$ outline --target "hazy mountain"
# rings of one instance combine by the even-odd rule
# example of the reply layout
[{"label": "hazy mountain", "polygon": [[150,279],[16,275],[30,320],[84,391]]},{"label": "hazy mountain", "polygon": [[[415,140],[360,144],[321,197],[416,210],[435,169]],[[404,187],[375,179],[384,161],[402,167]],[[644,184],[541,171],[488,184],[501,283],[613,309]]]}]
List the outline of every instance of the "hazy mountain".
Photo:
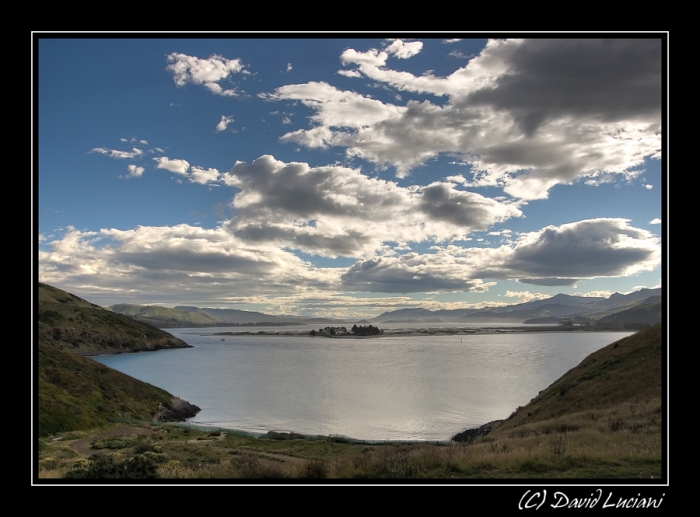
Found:
[{"label": "hazy mountain", "polygon": [[656,296],[660,302],[661,289],[643,289],[628,295],[616,293],[607,298],[574,296],[563,294],[558,294],[549,298],[501,307],[489,307],[481,309],[461,309],[432,311],[420,308],[398,310],[386,312],[372,319],[372,323],[393,322],[421,322],[425,323],[438,322],[467,323],[522,323],[528,320],[546,318],[579,318],[598,319],[622,310],[633,308],[651,296]]}]

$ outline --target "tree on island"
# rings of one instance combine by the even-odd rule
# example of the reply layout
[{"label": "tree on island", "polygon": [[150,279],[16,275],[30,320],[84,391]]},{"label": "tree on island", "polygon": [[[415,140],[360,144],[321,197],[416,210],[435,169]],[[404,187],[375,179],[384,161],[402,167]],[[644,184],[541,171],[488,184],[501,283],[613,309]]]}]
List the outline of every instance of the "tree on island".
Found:
[{"label": "tree on island", "polygon": [[351,330],[352,334],[359,336],[379,335],[383,334],[383,330],[382,330],[377,327],[370,325],[365,326],[361,326],[353,325]]}]

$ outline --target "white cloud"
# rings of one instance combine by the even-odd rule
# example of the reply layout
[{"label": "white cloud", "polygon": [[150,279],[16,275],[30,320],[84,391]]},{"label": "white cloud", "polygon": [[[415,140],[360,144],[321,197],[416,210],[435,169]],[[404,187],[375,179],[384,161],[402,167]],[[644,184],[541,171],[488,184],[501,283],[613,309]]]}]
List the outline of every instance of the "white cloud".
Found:
[{"label": "white cloud", "polygon": [[[596,297],[609,298],[614,292],[607,290],[594,290],[596,291],[591,291],[584,293],[576,292],[572,294],[575,296],[592,297]],[[637,290],[639,289],[634,289]]]},{"label": "white cloud", "polygon": [[172,160],[167,157],[159,157],[154,159],[157,163],[156,167],[160,169],[164,169],[177,174],[186,175],[189,168],[189,164],[186,160],[178,159],[172,159]]},{"label": "white cloud", "polygon": [[522,283],[546,286],[572,286],[581,278],[594,278],[628,276],[658,267],[660,263],[660,240],[649,232],[631,227],[622,219],[595,219],[586,220],[521,235],[516,242],[496,248],[466,248],[450,245],[432,254],[409,253],[401,256],[379,256],[359,261],[341,276],[347,290],[388,292],[461,291],[484,291],[491,285],[487,280],[516,280]]},{"label": "white cloud", "polygon": [[145,169],[142,167],[131,164],[130,163],[127,167],[128,173],[126,177],[129,178],[138,177],[142,176],[143,173]]},{"label": "white cloud", "polygon": [[494,249],[482,249],[473,255],[474,264],[478,266],[480,278],[515,279],[523,283],[538,285],[574,285],[578,279],[626,276],[652,270],[660,265],[661,257],[660,239],[649,231],[631,227],[625,219],[602,218],[586,220],[559,226],[549,226],[539,231],[521,234],[514,243]]},{"label": "white cloud", "polygon": [[261,245],[249,246],[222,228],[204,229],[196,226],[179,225],[171,227],[154,227],[140,226],[132,230],[103,229],[98,232],[84,232],[71,228],[60,238],[49,243],[51,251],[40,251],[39,274],[41,281],[64,287],[79,286],[81,290],[116,291],[137,296],[207,300],[209,304],[225,303],[237,293],[244,292],[249,296],[266,296],[303,295],[318,291],[327,291],[338,283],[338,272],[321,268],[314,268],[294,255],[278,248]]},{"label": "white cloud", "polygon": [[233,204],[238,216],[227,225],[238,237],[253,242],[272,242],[311,253],[334,257],[339,255],[357,257],[372,253],[386,242],[446,241],[452,239],[464,239],[472,231],[487,229],[491,224],[523,215],[516,204],[492,200],[476,193],[457,189],[453,183],[435,183],[422,187],[400,187],[392,182],[365,176],[359,170],[338,166],[312,167],[305,163],[286,163],[269,156],[262,156],[249,165],[239,161],[222,179],[225,184],[241,189],[234,197]]},{"label": "white cloud", "polygon": [[649,190],[653,189],[653,185],[649,184],[645,184],[644,187]]},{"label": "white cloud", "polygon": [[661,222],[663,221],[659,218],[655,218],[648,222],[648,224],[652,224],[654,225],[663,223]]},{"label": "white cloud", "polygon": [[507,290],[504,296],[507,297],[514,297],[518,299],[517,303],[524,303],[537,300],[549,298],[550,295],[539,293],[534,293],[527,291],[513,291]]},{"label": "white cloud", "polygon": [[336,73],[347,77],[358,78],[362,77],[361,73],[355,70],[340,70]]},{"label": "white cloud", "polygon": [[473,168],[473,185],[502,187],[507,194],[525,200],[544,199],[554,185],[585,181],[592,185],[634,177],[645,158],[658,156],[661,148],[661,47],[659,39],[575,39],[490,40],[481,53],[448,76],[437,77],[429,73],[420,76],[386,67],[390,47],[397,53],[406,47],[394,41],[387,49],[362,52],[347,48],[341,55],[342,63],[358,67],[342,73],[347,76],[361,75],[405,92],[430,94],[447,99],[442,105],[428,100],[408,100],[404,106],[382,102],[320,82],[284,86],[263,97],[272,100],[299,100],[314,110],[313,127],[286,134],[281,140],[309,147],[345,146],[347,155],[359,157],[382,166],[395,166],[398,178],[442,153],[458,155]]},{"label": "white cloud", "polygon": [[391,44],[387,46],[385,50],[390,54],[402,59],[407,59],[419,53],[422,49],[423,43],[419,41],[406,42],[399,39],[394,39]]},{"label": "white cloud", "polygon": [[232,116],[226,116],[222,115],[220,122],[218,123],[216,127],[216,131],[219,132],[224,131],[230,123],[234,122],[234,120]]},{"label": "white cloud", "polygon": [[341,276],[345,288],[351,291],[397,293],[454,291],[472,291],[479,292],[485,289],[480,280],[470,279],[468,269],[464,268],[465,259],[445,253],[422,255],[415,253],[407,253],[396,257],[379,257],[357,262]]},{"label": "white cloud", "polygon": [[219,171],[213,168],[205,169],[201,167],[192,166],[191,170],[190,179],[193,182],[203,184],[213,183],[219,180],[220,175]]},{"label": "white cloud", "polygon": [[312,82],[304,84],[289,85],[278,88],[271,94],[260,94],[261,97],[270,100],[297,100],[318,111],[311,119],[327,127],[343,127],[358,128],[380,122],[387,119],[399,116],[404,110],[398,107],[384,104],[380,101],[368,98],[354,92],[344,91],[339,90],[325,82]]},{"label": "white cloud", "polygon": [[443,39],[443,43],[448,44],[454,43],[458,42],[462,40],[461,38],[453,38],[444,40]]},{"label": "white cloud", "polygon": [[173,73],[173,79],[178,86],[183,86],[189,83],[201,85],[215,94],[225,96],[239,96],[237,89],[225,89],[220,86],[219,82],[237,73],[245,72],[244,67],[240,59],[227,59],[219,55],[213,55],[206,59],[202,59],[184,54],[178,53],[171,53],[166,57],[169,63],[165,68]]},{"label": "white cloud", "polygon": [[286,71],[289,72],[293,69],[291,68],[293,68],[291,63],[288,63],[287,66]]},{"label": "white cloud", "polygon": [[467,55],[462,52],[457,50],[452,50],[454,51],[449,52],[448,56],[460,59],[467,59],[471,57],[472,56]]},{"label": "white cloud", "polygon": [[131,159],[139,157],[145,153],[141,149],[133,148],[131,152],[115,150],[104,148],[94,148],[89,152],[93,152],[103,154],[112,158],[121,159]]},{"label": "white cloud", "polygon": [[[629,226],[627,221],[619,219],[593,219],[544,229],[520,236],[516,242],[499,248],[467,248],[450,244],[432,249],[430,253],[399,253],[377,244],[374,252],[360,257],[349,267],[316,267],[283,248],[276,238],[254,239],[243,238],[229,225],[208,229],[183,224],[169,227],[140,226],[131,230],[105,229],[98,231],[81,231],[69,227],[62,237],[43,240],[39,256],[39,279],[71,290],[113,293],[143,301],[143,297],[193,304],[268,303],[297,308],[304,304],[319,305],[332,302],[334,311],[341,311],[340,307],[370,308],[411,303],[409,298],[361,298],[341,295],[341,291],[384,293],[441,292],[484,292],[495,284],[494,279],[513,279],[536,285],[571,285],[570,279],[632,275],[658,266],[660,258],[660,240],[648,232]],[[529,291],[507,291],[505,296],[522,302],[546,297]],[[239,167],[242,185],[262,172],[265,177],[264,162],[251,165],[255,170],[244,171]],[[348,208],[349,199],[329,199],[325,211],[333,213]],[[289,177],[305,171],[288,167],[273,173]],[[368,215],[363,221],[375,231],[382,225],[368,223],[372,218]],[[350,228],[337,239],[354,239]],[[367,198],[368,206],[381,212],[381,207]],[[247,206],[238,209],[245,216],[252,216]],[[293,212],[305,209],[300,207],[286,206],[285,210]],[[393,220],[392,226],[399,234],[402,225]],[[439,308],[448,306],[435,302],[424,306]],[[307,170],[315,181],[320,171]],[[308,233],[309,239],[324,237]],[[270,178],[264,177],[259,180],[265,184]],[[374,192],[378,197],[388,192]],[[316,205],[314,212],[324,211]],[[399,192],[394,201],[402,200]],[[390,194],[392,186],[384,185]],[[587,295],[603,295],[599,291]],[[332,182],[342,179],[332,176]]]}]

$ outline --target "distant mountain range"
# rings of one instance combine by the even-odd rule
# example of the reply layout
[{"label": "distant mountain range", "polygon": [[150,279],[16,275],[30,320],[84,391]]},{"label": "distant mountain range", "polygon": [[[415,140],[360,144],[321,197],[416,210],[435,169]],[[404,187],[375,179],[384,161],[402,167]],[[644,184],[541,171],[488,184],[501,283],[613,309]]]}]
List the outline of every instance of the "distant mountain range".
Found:
[{"label": "distant mountain range", "polygon": [[[372,319],[372,323],[396,323],[407,322],[440,323],[561,323],[568,321],[593,324],[599,322],[612,326],[623,324],[637,324],[652,325],[661,322],[661,288],[645,289],[626,295],[615,293],[608,297],[587,297],[559,294],[549,298],[501,307],[489,307],[481,309],[462,309],[430,311],[422,308],[408,309],[386,312]],[[627,313],[621,318],[612,316],[622,312]]]},{"label": "distant mountain range", "polygon": [[[608,326],[652,325],[661,322],[661,289],[645,289],[626,295],[615,293],[608,297],[587,297],[558,294],[550,298],[506,306],[477,309],[429,310],[421,308],[402,309],[386,312],[370,320],[361,320],[365,323],[487,323],[557,323],[594,324]],[[180,306],[173,308],[124,304],[118,304],[108,308],[112,311],[161,328],[251,325],[330,324],[346,322],[347,320],[307,317],[292,315],[273,315],[257,312],[232,309],[202,308],[191,306]]]}]

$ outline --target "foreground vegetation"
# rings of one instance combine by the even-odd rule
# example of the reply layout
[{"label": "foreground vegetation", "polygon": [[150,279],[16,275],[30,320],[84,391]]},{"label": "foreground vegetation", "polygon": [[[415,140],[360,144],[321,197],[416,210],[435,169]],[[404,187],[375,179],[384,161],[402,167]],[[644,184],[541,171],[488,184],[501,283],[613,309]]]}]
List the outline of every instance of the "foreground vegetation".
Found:
[{"label": "foreground vegetation", "polygon": [[106,479],[203,479],[258,480],[294,479],[308,482],[317,479],[550,479],[650,479],[664,476],[662,442],[665,412],[662,402],[662,329],[658,326],[623,339],[592,354],[487,434],[466,442],[455,442],[450,446],[397,444],[389,445],[372,445],[348,443],[332,438],[314,441],[299,439],[292,435],[273,434],[262,440],[223,433],[198,431],[170,425],[120,427],[116,424],[91,431],[74,432],[39,439],[39,478]]}]

